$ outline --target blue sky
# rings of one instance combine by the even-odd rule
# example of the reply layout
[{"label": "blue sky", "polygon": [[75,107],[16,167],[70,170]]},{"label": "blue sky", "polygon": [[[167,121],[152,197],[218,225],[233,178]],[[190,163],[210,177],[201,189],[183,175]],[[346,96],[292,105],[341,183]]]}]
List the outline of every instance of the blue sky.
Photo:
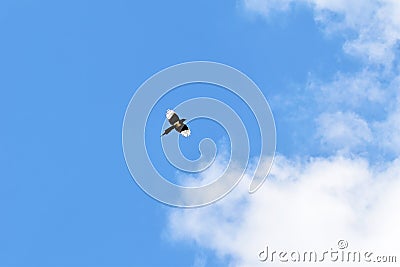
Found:
[{"label": "blue sky", "polygon": [[[266,1],[160,1],[120,1],[1,1],[0,6],[0,119],[2,123],[0,134],[0,266],[190,266],[194,264],[212,266],[240,265],[231,251],[211,245],[183,230],[178,233],[171,226],[170,215],[181,211],[160,203],[146,195],[134,182],[126,166],[121,145],[122,124],[126,107],[138,87],[153,74],[171,65],[194,60],[206,60],[227,64],[242,71],[257,83],[269,102],[276,121],[278,154],[288,159],[296,158],[306,162],[312,157],[328,158],[338,154],[349,159],[360,157],[368,162],[370,153],[381,153],[379,159],[389,166],[398,157],[397,130],[387,131],[397,120],[397,101],[398,53],[379,54],[379,47],[367,59],[362,49],[368,50],[377,33],[366,32],[372,36],[361,38],[359,34],[367,25],[368,17],[361,21],[344,20],[341,28],[332,31],[335,20],[351,17],[350,9],[325,6],[316,0],[313,5],[301,4],[281,8],[267,7]],[[204,95],[215,97],[236,106],[240,101],[209,86],[198,87],[193,95],[184,93],[165,97],[151,115],[156,122],[163,123],[165,107],[174,107],[187,98]],[[181,146],[189,158],[197,156],[197,142],[209,134],[194,123],[194,138]],[[382,46],[392,52],[393,38],[384,36]],[[214,124],[215,130],[211,136],[218,142],[225,133]],[[331,120],[343,128],[337,134],[328,127]],[[388,32],[396,37],[398,32],[389,27],[398,23],[395,19],[388,24]],[[155,122],[149,131],[157,134],[162,126]],[[157,152],[158,140],[149,145],[149,150]],[[366,81],[365,90],[357,91],[360,81]],[[334,17],[320,19],[325,10]],[[290,163],[279,163],[289,169],[297,165]],[[161,168],[170,173],[169,167],[161,164]],[[374,107],[377,112],[369,112],[367,107]],[[163,159],[162,155],[154,154],[155,159]],[[347,131],[346,125],[356,125]],[[395,143],[375,141],[383,139]]]}]

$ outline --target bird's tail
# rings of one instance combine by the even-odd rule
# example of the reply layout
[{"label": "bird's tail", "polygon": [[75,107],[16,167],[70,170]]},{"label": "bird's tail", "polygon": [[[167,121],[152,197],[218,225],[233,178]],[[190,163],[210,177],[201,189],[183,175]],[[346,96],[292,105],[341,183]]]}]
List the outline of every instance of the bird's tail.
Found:
[{"label": "bird's tail", "polygon": [[174,128],[174,126],[170,126],[172,127],[167,128],[160,137],[161,137],[167,134],[173,130]]}]

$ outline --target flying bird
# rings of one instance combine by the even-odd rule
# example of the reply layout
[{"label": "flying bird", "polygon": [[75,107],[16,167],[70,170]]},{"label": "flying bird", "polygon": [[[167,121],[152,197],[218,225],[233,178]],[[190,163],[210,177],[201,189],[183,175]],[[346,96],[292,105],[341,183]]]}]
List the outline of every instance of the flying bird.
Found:
[{"label": "flying bird", "polygon": [[171,126],[165,130],[163,134],[161,136],[165,135],[169,133],[174,129],[179,132],[179,133],[185,137],[191,136],[190,135],[191,131],[190,130],[186,124],[184,124],[184,121],[187,119],[179,119],[179,117],[173,110],[169,110],[169,108],[166,113],[166,117],[168,120]]}]

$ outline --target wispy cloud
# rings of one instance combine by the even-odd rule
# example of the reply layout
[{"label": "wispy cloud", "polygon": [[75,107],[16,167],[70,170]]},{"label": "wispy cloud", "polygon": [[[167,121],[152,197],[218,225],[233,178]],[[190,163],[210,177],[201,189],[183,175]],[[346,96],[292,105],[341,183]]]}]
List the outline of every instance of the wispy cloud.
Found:
[{"label": "wispy cloud", "polygon": [[301,108],[297,114],[305,114],[309,117],[317,118],[315,127],[318,131],[317,138],[324,143],[330,144],[339,149],[353,148],[363,144],[378,149],[381,153],[398,154],[400,145],[399,115],[400,111],[400,69],[398,63],[399,59],[400,35],[400,2],[395,0],[359,1],[345,1],[337,0],[333,1],[319,0],[284,1],[284,9],[274,1],[260,0],[244,1],[248,11],[266,16],[270,15],[265,10],[272,11],[276,9],[289,11],[291,5],[306,5],[313,9],[316,23],[328,35],[336,34],[344,37],[343,50],[363,62],[363,66],[360,71],[344,73],[338,72],[332,77],[323,79],[310,75],[308,82],[301,91],[291,97],[291,109],[295,110]]},{"label": "wispy cloud", "polygon": [[384,82],[381,73],[365,69],[355,73],[336,73],[334,77],[328,81],[323,82],[314,77],[310,78],[308,86],[315,96],[315,101],[326,108],[361,110],[366,104],[370,108],[373,106],[383,105],[389,101],[393,91]]},{"label": "wispy cloud", "polygon": [[364,120],[354,113],[350,112],[347,113],[337,112],[335,113],[322,113],[317,119],[317,134],[326,148],[332,151],[339,149],[343,152],[348,152],[355,149],[363,144],[367,144],[372,141],[372,133],[366,121]]},{"label": "wispy cloud", "polygon": [[378,122],[373,124],[376,137],[379,139],[379,143],[384,149],[393,153],[398,156],[400,153],[400,99],[397,98],[394,110],[388,113],[387,117],[384,121]]},{"label": "wispy cloud", "polygon": [[203,254],[197,254],[194,260],[192,267],[203,267],[207,266],[207,257]]},{"label": "wispy cloud", "polygon": [[277,11],[286,11],[289,9],[290,5],[293,1],[291,0],[273,0],[269,1],[251,0],[248,0],[244,1],[245,8],[249,10],[255,11],[262,14],[262,15],[267,16],[272,12]]},{"label": "wispy cloud", "polygon": [[352,55],[358,56],[364,60],[367,64],[381,64],[390,67],[395,57],[395,49],[400,38],[400,29],[398,26],[400,23],[400,5],[398,1],[394,0],[367,1],[317,0],[302,0],[298,1],[290,0],[280,1],[258,0],[244,0],[245,6],[249,11],[267,16],[273,11],[278,10],[289,10],[290,6],[296,4],[308,5],[314,10],[315,20],[327,34],[345,33],[347,37],[343,47],[345,51]]}]

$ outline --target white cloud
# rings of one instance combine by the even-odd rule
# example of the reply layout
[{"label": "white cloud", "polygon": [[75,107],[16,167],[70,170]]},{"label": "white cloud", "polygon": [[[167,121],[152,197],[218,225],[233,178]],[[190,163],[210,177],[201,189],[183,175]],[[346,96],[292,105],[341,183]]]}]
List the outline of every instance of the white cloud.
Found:
[{"label": "white cloud", "polygon": [[[198,209],[174,210],[169,216],[169,234],[176,240],[193,240],[199,245],[215,251],[219,257],[229,256],[231,266],[265,266],[256,256],[267,244],[271,249],[282,250],[313,250],[322,252],[336,247],[336,242],[340,239],[347,239],[352,250],[369,250],[380,255],[396,255],[400,248],[400,232],[399,228],[400,216],[397,211],[400,192],[400,168],[399,161],[392,162],[379,171],[369,165],[367,161],[359,158],[350,159],[342,157],[316,158],[304,163],[290,161],[281,156],[277,158],[270,177],[259,191],[250,195],[246,191],[250,177],[246,176],[244,181],[227,197],[213,205]],[[317,266],[332,266],[328,261]],[[276,266],[268,262],[267,266]],[[376,266],[370,262],[369,266]]]}]

